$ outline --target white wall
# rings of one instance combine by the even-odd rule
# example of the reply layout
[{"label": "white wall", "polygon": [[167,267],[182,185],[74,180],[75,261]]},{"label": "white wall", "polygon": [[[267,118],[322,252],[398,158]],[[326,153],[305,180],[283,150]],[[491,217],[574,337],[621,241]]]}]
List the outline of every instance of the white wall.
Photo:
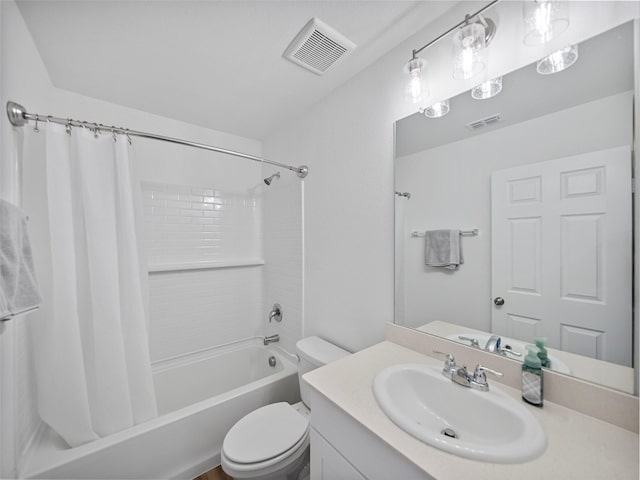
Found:
[{"label": "white wall", "polygon": [[[395,318],[401,325],[416,327],[437,319],[485,331],[490,331],[491,311],[491,174],[496,170],[624,145],[631,145],[633,92],[626,92],[485,133],[480,135],[396,159],[396,186],[398,190],[412,192],[411,200],[405,203],[404,233],[401,240],[404,244],[404,265],[399,266],[404,275],[405,291],[397,293],[404,301],[404,318]],[[410,231],[443,228],[459,228],[463,226],[479,227],[479,237],[462,237],[465,263],[455,272],[424,266],[424,240],[410,237]]]},{"label": "white wall", "polygon": [[[1,20],[0,28],[1,66],[0,94],[2,106],[0,118],[0,143],[1,147],[0,170],[0,197],[16,204],[21,204],[20,182],[14,147],[14,136],[4,111],[6,100],[13,99],[30,104],[41,104],[47,109],[51,86],[48,75],[14,2],[4,0],[0,4]],[[35,380],[30,359],[27,326],[29,315],[9,322],[0,323],[0,459],[0,478],[12,478],[16,477],[16,468],[40,422],[36,411]]]},{"label": "white wall", "polygon": [[[340,87],[300,118],[293,119],[264,141],[263,148],[265,156],[296,164],[307,164],[311,171],[305,182],[305,334],[318,334],[351,350],[360,349],[383,339],[385,322],[393,320],[393,213],[394,209],[393,180],[393,122],[416,111],[404,103],[404,86],[406,79],[402,70],[413,49],[426,43],[477,8],[477,2],[460,4]],[[492,47],[492,56],[485,76],[492,78],[521,67],[558,48],[557,42],[538,48],[522,46],[521,7],[513,1],[497,4],[500,28]],[[638,16],[638,2],[572,2],[572,26],[558,42],[578,42]],[[431,85],[433,100],[448,98],[472,87],[475,80],[464,82],[450,81],[449,73],[450,44],[446,40],[424,53],[432,69],[442,76]]]}]

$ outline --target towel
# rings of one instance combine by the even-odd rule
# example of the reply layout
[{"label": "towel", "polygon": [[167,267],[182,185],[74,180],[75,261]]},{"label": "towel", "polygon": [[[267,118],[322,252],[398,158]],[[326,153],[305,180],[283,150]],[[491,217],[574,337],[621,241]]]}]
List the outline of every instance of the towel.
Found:
[{"label": "towel", "polygon": [[442,267],[452,270],[456,270],[464,261],[462,253],[461,243],[460,230],[434,230],[425,232],[425,265],[433,267]]},{"label": "towel", "polygon": [[31,247],[27,233],[26,218],[19,208],[5,201],[0,199],[0,319],[7,319],[11,317],[34,309],[40,306],[42,299],[39,293],[34,271]]}]

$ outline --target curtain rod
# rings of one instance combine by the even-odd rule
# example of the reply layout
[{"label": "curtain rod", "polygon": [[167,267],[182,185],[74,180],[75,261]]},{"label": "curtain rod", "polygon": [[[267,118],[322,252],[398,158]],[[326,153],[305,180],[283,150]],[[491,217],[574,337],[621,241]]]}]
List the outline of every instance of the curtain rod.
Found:
[{"label": "curtain rod", "polygon": [[305,178],[308,173],[308,167],[304,165],[297,167],[284,164],[256,156],[205,144],[146,132],[131,130],[120,127],[110,126],[96,123],[36,114],[28,113],[22,105],[8,100],[6,107],[7,115],[10,122],[13,126],[20,127],[24,126],[28,121],[35,121],[37,126],[37,122],[49,122],[64,125],[68,127],[79,127],[88,128],[98,133],[102,132],[106,133],[127,135],[129,137],[133,136],[167,142],[206,150],[239,157],[276,166],[287,169],[296,173],[298,177]]}]

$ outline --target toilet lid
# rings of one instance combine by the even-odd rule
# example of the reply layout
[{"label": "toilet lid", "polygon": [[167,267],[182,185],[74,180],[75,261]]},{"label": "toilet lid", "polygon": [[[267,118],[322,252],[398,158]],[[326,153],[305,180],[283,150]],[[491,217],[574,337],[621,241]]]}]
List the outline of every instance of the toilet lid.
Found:
[{"label": "toilet lid", "polygon": [[307,432],[309,427],[309,421],[299,413],[286,402],[281,402],[262,407],[250,413],[237,422],[229,431],[225,437],[223,444],[223,452],[228,459],[237,463],[255,463],[262,462],[282,454],[296,445]]}]

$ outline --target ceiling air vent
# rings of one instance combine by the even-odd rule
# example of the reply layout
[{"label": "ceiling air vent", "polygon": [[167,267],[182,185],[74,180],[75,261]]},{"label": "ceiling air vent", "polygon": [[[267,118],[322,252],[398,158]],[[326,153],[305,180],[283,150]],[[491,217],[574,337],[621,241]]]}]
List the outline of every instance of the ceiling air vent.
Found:
[{"label": "ceiling air vent", "polygon": [[480,129],[493,124],[500,122],[501,120],[500,114],[494,114],[478,120],[469,123],[464,126],[471,130],[475,130]]},{"label": "ceiling air vent", "polygon": [[290,44],[284,53],[284,57],[316,74],[321,75],[330,67],[340,60],[349,55],[356,45],[331,27],[316,18],[312,18]]}]

